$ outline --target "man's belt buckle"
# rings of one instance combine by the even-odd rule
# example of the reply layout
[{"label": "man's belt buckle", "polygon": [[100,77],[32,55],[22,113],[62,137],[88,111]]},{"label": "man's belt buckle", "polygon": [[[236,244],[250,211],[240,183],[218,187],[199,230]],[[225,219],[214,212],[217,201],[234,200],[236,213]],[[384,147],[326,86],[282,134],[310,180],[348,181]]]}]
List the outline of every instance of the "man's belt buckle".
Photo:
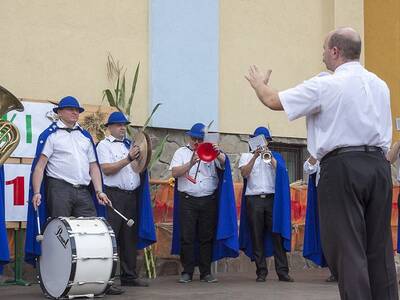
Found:
[{"label": "man's belt buckle", "polygon": [[260,198],[264,198],[263,199],[267,197],[267,195],[266,194],[262,194],[261,193]]},{"label": "man's belt buckle", "polygon": [[83,185],[77,184],[72,184],[72,187],[78,189],[83,187]]}]

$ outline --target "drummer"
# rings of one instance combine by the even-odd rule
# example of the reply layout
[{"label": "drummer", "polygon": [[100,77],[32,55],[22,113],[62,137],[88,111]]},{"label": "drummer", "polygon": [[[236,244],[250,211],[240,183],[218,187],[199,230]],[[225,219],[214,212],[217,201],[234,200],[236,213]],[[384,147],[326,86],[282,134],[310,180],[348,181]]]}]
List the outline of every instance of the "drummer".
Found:
[{"label": "drummer", "polygon": [[[130,227],[126,225],[124,220],[109,207],[107,207],[107,219],[114,231],[116,237],[120,260],[120,277],[122,286],[148,287],[148,283],[140,279],[136,269],[138,244],[140,249],[156,241],[155,240],[155,231],[151,208],[151,203],[149,191],[149,184],[147,172],[140,174],[134,171],[134,163],[141,158],[141,151],[139,146],[133,145],[130,140],[126,138],[126,128],[129,122],[122,112],[114,112],[109,115],[108,121],[105,125],[111,134],[97,144],[97,152],[103,176],[105,191],[112,202],[113,207],[128,218],[135,221],[134,225]],[[141,222],[144,218],[146,222]]]},{"label": "drummer", "polygon": [[[94,217],[104,215],[104,205],[110,203],[109,197],[103,192],[101,174],[96,155],[95,145],[90,134],[79,125],[78,120],[79,116],[84,110],[80,105],[77,99],[70,95],[61,99],[58,106],[53,109],[60,119],[53,123],[39,136],[35,158],[32,165],[32,173],[30,185],[30,195],[32,200],[29,204],[25,254],[25,258],[28,263],[34,264],[36,258],[41,254],[40,245],[36,242],[35,237],[37,235],[36,214],[39,214],[42,225],[48,217]],[[123,291],[112,286],[108,289],[107,294],[121,294]]]},{"label": "drummer", "polygon": [[[98,200],[103,205],[110,202],[107,196],[103,191],[100,171],[95,154],[95,147],[89,132],[83,129],[78,122],[79,114],[84,111],[76,98],[68,96],[60,100],[59,106],[52,110],[58,114],[59,120],[48,127],[39,137],[36,155],[32,167],[32,202],[35,209],[41,204],[42,200],[46,199],[48,217],[56,217],[60,216],[69,217],[92,217],[97,215],[90,191],[90,184],[92,185]],[[43,186],[44,180],[46,184],[46,192]]]}]

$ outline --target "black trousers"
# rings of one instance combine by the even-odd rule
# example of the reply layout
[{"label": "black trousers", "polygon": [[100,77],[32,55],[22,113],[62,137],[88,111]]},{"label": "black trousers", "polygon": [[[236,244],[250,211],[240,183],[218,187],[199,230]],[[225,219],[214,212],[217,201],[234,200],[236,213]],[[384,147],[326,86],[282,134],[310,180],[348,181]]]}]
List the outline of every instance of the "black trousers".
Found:
[{"label": "black trousers", "polygon": [[203,197],[192,197],[185,193],[180,193],[179,215],[180,219],[180,240],[181,244],[180,257],[181,263],[183,267],[183,272],[192,275],[195,267],[198,263],[201,278],[211,273],[212,252],[217,220],[217,198],[216,194]]},{"label": "black trousers", "polygon": [[265,232],[271,232],[274,250],[274,257],[276,273],[280,276],[283,275],[287,275],[289,270],[287,257],[283,247],[282,237],[276,233],[272,233],[273,219],[273,212],[274,194],[267,194],[269,195],[257,196],[246,196],[247,214],[249,222],[255,262],[257,268],[256,272],[258,276],[267,276],[268,272],[264,250],[264,238]]},{"label": "black trousers", "polygon": [[374,300],[398,299],[398,291],[390,225],[392,201],[392,185],[390,165],[381,152],[374,152],[349,152],[340,154],[323,159],[321,163],[321,174],[318,187],[319,212],[322,246],[328,264],[338,279],[341,299],[352,300]]},{"label": "black trousers", "polygon": [[63,180],[50,177],[47,177],[46,182],[46,198],[47,210],[49,217],[57,217],[61,216],[66,217],[96,217],[97,214],[90,191],[88,186],[73,187],[73,185]]},{"label": "black trousers", "polygon": [[128,227],[125,221],[110,208],[107,206],[107,219],[115,233],[120,260],[121,282],[132,280],[138,278],[136,269],[137,257],[137,248],[138,230],[137,226],[138,198],[137,190],[133,191],[126,191],[113,187],[105,187],[105,192],[111,201],[115,209],[116,209],[129,219],[133,219],[135,222],[132,227]]}]

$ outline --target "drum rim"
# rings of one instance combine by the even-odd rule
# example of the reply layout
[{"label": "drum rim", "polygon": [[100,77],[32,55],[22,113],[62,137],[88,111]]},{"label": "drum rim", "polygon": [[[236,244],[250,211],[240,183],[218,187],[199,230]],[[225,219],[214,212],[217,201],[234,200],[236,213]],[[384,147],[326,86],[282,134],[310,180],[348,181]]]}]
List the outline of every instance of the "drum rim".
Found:
[{"label": "drum rim", "polygon": [[52,217],[54,218],[49,218],[46,222],[43,229],[43,234],[49,223],[55,219],[57,219],[61,221],[66,228],[70,239],[71,251],[71,270],[67,285],[65,289],[62,294],[58,297],[55,297],[50,294],[46,288],[43,282],[40,270],[40,264],[39,259],[37,264],[38,266],[39,282],[43,292],[50,297],[54,299],[66,298],[65,296],[67,295],[71,288],[71,286],[69,286],[69,283],[74,280],[76,273],[76,263],[78,262],[73,260],[73,256],[76,255],[76,247],[75,238],[68,233],[73,229],[69,226],[69,223],[62,218],[64,217]]},{"label": "drum rim", "polygon": [[100,217],[98,218],[102,219],[105,224],[108,228],[110,235],[112,243],[113,251],[113,255],[114,259],[113,260],[113,264],[109,282],[103,292],[104,293],[111,287],[114,282],[115,278],[116,271],[117,267],[117,263],[119,258],[118,253],[117,244],[116,240],[115,233],[112,228],[108,221],[104,217]]},{"label": "drum rim", "polygon": [[[44,293],[48,296],[54,299],[66,298],[71,288],[69,285],[69,283],[74,281],[76,273],[76,268],[77,260],[73,260],[73,255],[77,256],[76,249],[75,237],[69,235],[69,231],[72,231],[72,229],[68,222],[65,219],[65,217],[51,217],[53,218],[48,218],[43,228],[43,234],[45,230],[49,223],[55,219],[59,219],[65,226],[67,230],[71,243],[71,270],[67,286],[63,292],[59,297],[55,297],[50,294],[43,283],[40,270],[40,265],[39,261],[40,257],[37,259],[37,263],[39,282],[41,288]],[[112,270],[110,276],[109,282],[101,293],[94,296],[103,295],[112,285],[115,279],[116,272],[118,259],[119,259],[117,245],[114,231],[108,221],[103,217],[86,217],[89,219],[101,219],[107,227],[109,231],[111,240],[112,241],[113,255],[114,259],[113,260]],[[79,219],[74,217],[67,217],[73,219]]]}]

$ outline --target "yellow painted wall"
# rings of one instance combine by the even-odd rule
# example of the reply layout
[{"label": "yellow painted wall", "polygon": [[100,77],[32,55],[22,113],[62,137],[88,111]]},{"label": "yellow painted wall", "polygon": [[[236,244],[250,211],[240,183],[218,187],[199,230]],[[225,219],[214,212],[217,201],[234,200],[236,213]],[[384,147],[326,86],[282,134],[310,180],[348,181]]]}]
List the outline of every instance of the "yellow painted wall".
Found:
[{"label": "yellow painted wall", "polygon": [[[62,96],[70,94],[79,98],[83,104],[100,104],[104,87],[109,87],[105,68],[107,53],[111,53],[128,68],[128,74],[132,75],[136,62],[141,61],[141,67],[133,111],[134,124],[142,125],[148,113],[149,97],[149,0],[120,0],[116,1],[102,0],[33,0],[29,1],[1,0],[0,5],[0,34],[1,38],[0,57],[0,83],[21,98],[58,100]],[[271,84],[279,90],[288,88],[324,70],[322,62],[322,46],[326,33],[340,25],[351,25],[363,33],[363,0],[304,0],[300,1],[286,0],[220,0],[220,64],[219,93],[220,97],[219,116],[220,131],[234,133],[250,133],[258,125],[269,124],[274,136],[306,137],[304,119],[289,123],[284,112],[271,112],[259,103],[244,77],[249,65],[254,63],[264,68],[273,68]]]},{"label": "yellow painted wall", "polygon": [[366,50],[365,59],[366,67],[386,81],[389,86],[391,93],[391,103],[393,123],[393,141],[400,140],[400,132],[396,130],[394,121],[396,117],[400,117],[400,0],[387,0],[383,1],[375,0],[365,0],[365,46]]},{"label": "yellow painted wall", "polygon": [[325,70],[322,60],[322,47],[326,34],[337,26],[350,25],[363,33],[363,21],[362,0],[305,0],[301,1],[283,0],[255,0],[251,1],[235,0],[220,0],[220,130],[226,132],[251,133],[256,126],[269,124],[272,134],[276,136],[296,137],[305,138],[306,134],[304,118],[293,122],[288,122],[285,112],[274,112],[269,110],[258,101],[254,93],[243,76],[247,71],[249,64],[256,64],[264,69],[271,68],[273,71],[270,82],[273,87],[282,90],[293,86]]},{"label": "yellow painted wall", "polygon": [[0,35],[1,39],[0,54],[0,84],[22,98],[57,100],[61,97],[69,94],[78,97],[83,104],[100,104],[102,97],[102,91],[109,86],[106,75],[106,59],[109,52],[129,69],[127,74],[133,74],[137,62],[141,61],[141,69],[138,82],[133,113],[134,123],[143,124],[148,108],[148,0],[120,0],[116,1],[102,0],[32,0],[28,1],[0,0]]}]

